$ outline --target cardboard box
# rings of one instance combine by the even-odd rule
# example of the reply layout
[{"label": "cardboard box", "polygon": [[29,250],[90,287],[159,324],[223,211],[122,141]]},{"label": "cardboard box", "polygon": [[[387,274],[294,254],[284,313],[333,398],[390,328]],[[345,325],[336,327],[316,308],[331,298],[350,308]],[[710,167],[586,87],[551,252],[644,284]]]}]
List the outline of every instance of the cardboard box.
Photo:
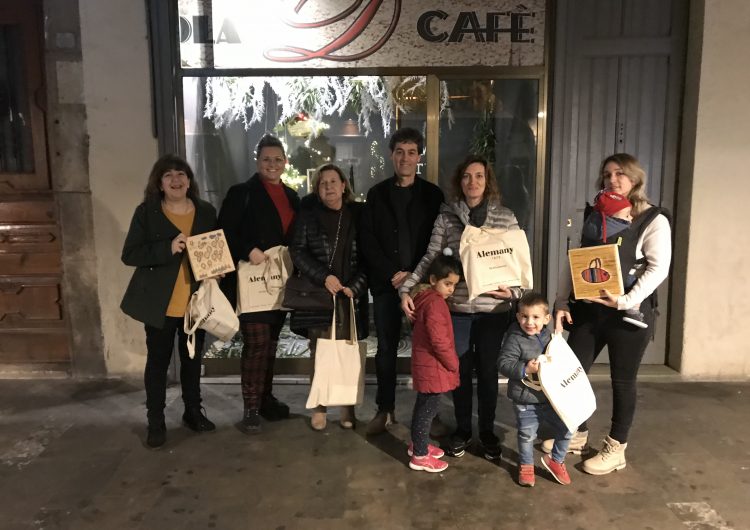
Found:
[{"label": "cardboard box", "polygon": [[568,252],[574,295],[574,299],[595,298],[600,297],[600,290],[606,289],[616,297],[624,294],[623,284],[618,249],[617,245],[612,244],[572,249]]},{"label": "cardboard box", "polygon": [[223,230],[219,229],[214,231],[196,235],[187,238],[187,250],[191,267],[195,278],[200,281],[209,278],[215,277],[235,270],[234,265]]}]

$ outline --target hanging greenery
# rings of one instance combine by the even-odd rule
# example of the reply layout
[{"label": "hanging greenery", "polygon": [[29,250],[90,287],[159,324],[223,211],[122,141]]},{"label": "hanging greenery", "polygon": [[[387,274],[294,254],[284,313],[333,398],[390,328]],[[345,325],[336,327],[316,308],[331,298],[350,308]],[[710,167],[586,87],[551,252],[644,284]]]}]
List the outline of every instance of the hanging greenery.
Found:
[{"label": "hanging greenery", "polygon": [[[385,137],[390,134],[391,123],[395,120],[397,113],[406,113],[410,111],[409,101],[425,100],[426,76],[350,76],[260,77],[211,77],[206,80],[206,103],[203,116],[212,120],[217,128],[238,120],[247,129],[254,123],[260,123],[265,116],[267,99],[266,86],[274,93],[279,111],[278,123],[285,123],[301,112],[319,121],[325,116],[342,115],[348,108],[355,112],[360,127],[368,136],[372,131],[371,119],[373,115],[380,118]],[[441,114],[445,113],[450,127],[454,122],[448,103],[449,97],[446,83],[441,82]]]}]

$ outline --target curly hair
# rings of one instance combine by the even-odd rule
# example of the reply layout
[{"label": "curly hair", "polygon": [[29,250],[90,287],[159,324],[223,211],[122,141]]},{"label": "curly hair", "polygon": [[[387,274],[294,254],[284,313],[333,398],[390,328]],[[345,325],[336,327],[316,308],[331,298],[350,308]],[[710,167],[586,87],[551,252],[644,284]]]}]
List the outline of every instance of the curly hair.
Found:
[{"label": "curly hair", "polygon": [[484,167],[486,184],[483,199],[495,200],[500,203],[502,198],[499,186],[492,167],[486,158],[480,155],[470,154],[457,166],[451,178],[451,189],[453,197],[457,200],[465,200],[461,184],[465,171],[471,164],[478,163]]},{"label": "curly hair", "polygon": [[161,180],[164,174],[170,170],[181,171],[187,175],[189,182],[189,186],[187,190],[187,197],[194,201],[199,198],[199,192],[198,185],[195,179],[193,171],[190,166],[185,160],[178,156],[173,154],[166,154],[158,159],[152,167],[144,193],[144,202],[153,199],[164,200],[164,193],[161,187]]},{"label": "curly hair", "polygon": [[627,198],[632,203],[632,208],[631,215],[635,218],[648,208],[649,202],[645,189],[647,176],[645,172],[637,159],[632,155],[625,153],[615,153],[605,158],[602,162],[599,169],[599,174],[596,183],[597,188],[604,189],[604,169],[607,164],[613,162],[619,165],[632,184],[632,188]]}]

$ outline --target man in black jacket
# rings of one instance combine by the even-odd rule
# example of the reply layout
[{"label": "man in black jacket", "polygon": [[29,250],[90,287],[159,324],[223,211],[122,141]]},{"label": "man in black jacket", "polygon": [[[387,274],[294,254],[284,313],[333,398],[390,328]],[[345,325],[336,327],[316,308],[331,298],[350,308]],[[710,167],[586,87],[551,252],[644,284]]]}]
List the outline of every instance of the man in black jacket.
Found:
[{"label": "man in black jacket", "polygon": [[401,332],[402,315],[398,290],[425,253],[436,217],[444,197],[439,187],[416,176],[417,168],[424,146],[424,140],[420,132],[411,128],[402,128],[395,132],[389,143],[395,174],[369,190],[361,225],[361,244],[366,263],[368,279],[374,302],[374,317],[378,341],[376,360],[378,412],[368,426],[367,435],[383,432],[388,424],[394,422],[397,350]]}]

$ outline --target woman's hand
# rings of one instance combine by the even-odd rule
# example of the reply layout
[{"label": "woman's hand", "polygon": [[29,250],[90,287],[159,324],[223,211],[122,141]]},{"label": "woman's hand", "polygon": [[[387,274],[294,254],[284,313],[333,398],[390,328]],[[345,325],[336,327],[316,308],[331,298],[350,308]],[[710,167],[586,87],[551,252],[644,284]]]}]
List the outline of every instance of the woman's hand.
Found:
[{"label": "woman's hand", "polygon": [[510,288],[501,284],[497,289],[498,290],[490,291],[484,293],[498,299],[508,300],[512,298],[512,292]]},{"label": "woman's hand", "polygon": [[395,273],[391,280],[392,285],[395,289],[399,289],[408,278],[411,272],[405,271],[400,271]]},{"label": "woman's hand", "polygon": [[185,250],[186,246],[187,237],[184,233],[180,233],[172,240],[171,247],[171,251],[173,255],[178,254],[176,253],[181,253]]},{"label": "woman's hand", "polygon": [[408,293],[401,294],[401,308],[411,323],[415,318],[415,308],[413,300]]},{"label": "woman's hand", "polygon": [[533,359],[528,361],[525,367],[525,373],[528,374],[533,374],[538,373],[539,369],[539,362],[537,359]]},{"label": "woman's hand", "polygon": [[563,330],[563,321],[567,322],[568,324],[572,324],[573,322],[571,314],[568,310],[557,310],[555,314],[555,330],[554,328],[555,333],[561,333]]},{"label": "woman's hand", "polygon": [[601,298],[590,298],[589,301],[597,303],[609,307],[614,308],[618,308],[618,297],[614,296],[608,290],[604,289],[600,291]]},{"label": "woman's hand", "polygon": [[249,256],[249,260],[253,265],[257,265],[263,263],[267,258],[264,252],[259,249],[260,248],[255,247],[250,251]]},{"label": "woman's hand", "polygon": [[331,295],[335,295],[344,288],[338,278],[334,275],[328,275],[325,280],[325,287]]},{"label": "woman's hand", "polygon": [[354,294],[352,290],[350,288],[346,287],[345,286],[342,290],[342,291],[344,294],[346,296],[350,298],[354,298]]}]

